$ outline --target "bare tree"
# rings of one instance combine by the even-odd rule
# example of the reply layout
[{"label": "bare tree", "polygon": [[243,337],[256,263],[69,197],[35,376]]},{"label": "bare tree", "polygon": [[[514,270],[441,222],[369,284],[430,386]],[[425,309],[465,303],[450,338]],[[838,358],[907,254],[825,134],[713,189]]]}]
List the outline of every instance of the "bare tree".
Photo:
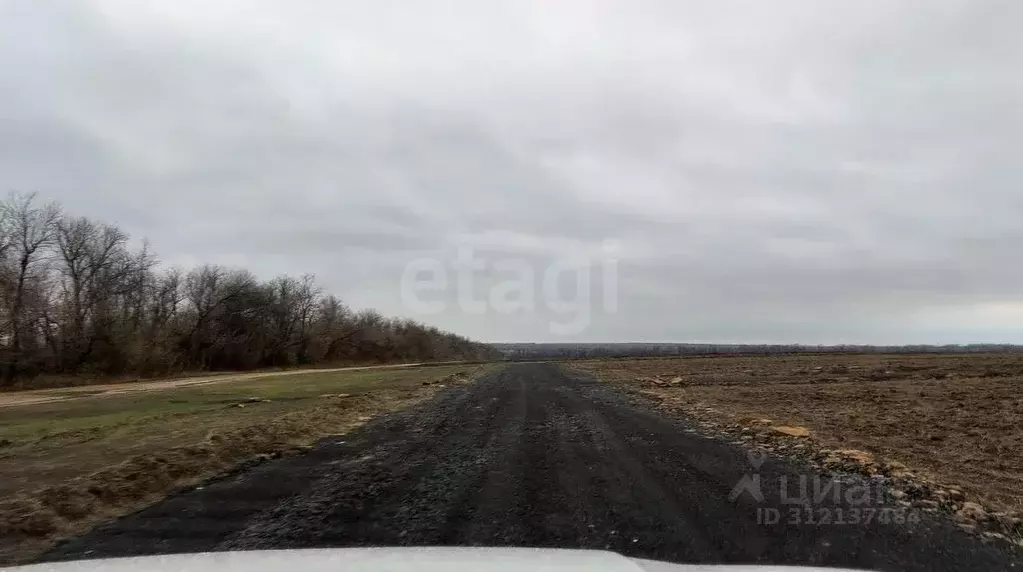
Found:
[{"label": "bare tree", "polygon": [[320,359],[329,363],[338,362],[343,356],[343,347],[348,341],[359,333],[360,329],[355,322],[353,312],[343,302],[333,295],[329,295],[319,300],[313,327],[318,344],[321,348]]},{"label": "bare tree", "polygon": [[26,194],[12,194],[4,206],[7,211],[6,217],[10,224],[11,240],[10,250],[15,263],[13,292],[10,298],[10,346],[11,356],[4,373],[4,379],[10,382],[18,376],[26,358],[24,354],[27,338],[31,337],[31,331],[24,326],[32,321],[26,314],[26,289],[32,278],[31,274],[45,254],[45,249],[54,241],[56,222],[60,214],[60,208],[53,202],[40,206],[36,205],[36,193]]},{"label": "bare tree", "polygon": [[115,298],[132,296],[135,285],[127,282],[136,269],[136,264],[126,249],[127,235],[116,227],[97,224],[85,218],[59,219],[55,226],[57,250],[62,263],[64,308],[65,321],[62,336],[63,341],[60,363],[66,371],[77,371],[90,357],[98,340],[105,339],[110,345],[120,308],[115,306]]},{"label": "bare tree", "polygon": [[189,302],[193,316],[192,325],[187,336],[189,351],[189,365],[196,367],[204,367],[208,365],[208,356],[204,359],[203,352],[211,347],[216,332],[215,315],[231,300],[251,292],[256,282],[252,275],[244,271],[231,272],[220,266],[204,265],[187,274],[185,282],[185,299]]},{"label": "bare tree", "polygon": [[307,274],[302,276],[296,295],[296,302],[295,306],[297,323],[296,342],[296,363],[305,364],[312,362],[309,352],[313,333],[316,307],[321,291],[315,284],[314,275]]}]

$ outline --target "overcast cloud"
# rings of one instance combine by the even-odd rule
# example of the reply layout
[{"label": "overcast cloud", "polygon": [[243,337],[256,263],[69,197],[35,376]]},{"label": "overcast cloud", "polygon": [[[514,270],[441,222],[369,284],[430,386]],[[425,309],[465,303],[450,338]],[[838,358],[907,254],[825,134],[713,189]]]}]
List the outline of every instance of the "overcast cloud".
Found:
[{"label": "overcast cloud", "polygon": [[[1023,243],[1023,63],[1023,3],[976,1],[869,2],[495,1],[82,1],[0,0],[0,185],[58,199],[68,211],[116,222],[137,237],[147,237],[166,264],[222,263],[250,268],[260,276],[309,273],[355,306],[410,316],[487,341],[659,341],[882,343],[1023,341],[1023,269],[1016,248]],[[488,264],[511,256],[530,261],[539,276],[552,261],[599,250],[606,240],[618,245],[618,308],[609,314],[595,300],[591,326],[564,338],[550,331],[551,312],[466,314],[446,292],[447,309],[439,315],[420,315],[401,297],[401,274],[409,262],[426,257],[452,264],[459,246],[471,245]],[[474,282],[480,299],[502,275],[489,271]]]}]

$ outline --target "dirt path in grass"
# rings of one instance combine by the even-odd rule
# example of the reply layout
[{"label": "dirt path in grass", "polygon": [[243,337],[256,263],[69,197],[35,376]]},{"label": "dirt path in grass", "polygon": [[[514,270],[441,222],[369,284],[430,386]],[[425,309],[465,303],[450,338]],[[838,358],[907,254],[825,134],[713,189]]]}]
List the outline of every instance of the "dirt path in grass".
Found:
[{"label": "dirt path in grass", "polygon": [[[223,374],[200,377],[191,377],[167,380],[134,382],[24,391],[18,392],[0,393],[0,408],[25,406],[92,397],[101,397],[139,392],[144,392],[211,384],[271,377],[364,370],[404,368],[428,365],[443,365],[438,363],[411,363],[374,366],[362,366],[338,368],[310,369],[232,374]],[[454,365],[460,362],[443,362],[443,364]]]}]

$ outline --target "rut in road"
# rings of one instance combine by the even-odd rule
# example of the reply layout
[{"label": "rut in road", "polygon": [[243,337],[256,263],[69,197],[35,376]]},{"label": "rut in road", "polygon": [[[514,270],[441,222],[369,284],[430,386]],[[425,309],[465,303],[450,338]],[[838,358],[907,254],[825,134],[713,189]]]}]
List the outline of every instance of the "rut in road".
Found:
[{"label": "rut in road", "polygon": [[[430,545],[524,546],[607,549],[631,556],[679,562],[809,564],[893,570],[990,570],[1011,568],[1019,555],[980,542],[940,518],[925,514],[920,524],[799,525],[786,522],[792,506],[781,502],[779,481],[817,476],[784,460],[768,459],[754,472],[761,478],[762,503],[747,495],[729,501],[733,488],[754,470],[744,449],[701,435],[684,420],[667,418],[640,402],[590,378],[551,364],[513,364],[491,373],[472,384],[447,389],[427,404],[384,416],[340,440],[323,441],[307,455],[270,462],[168,500],[56,548],[46,559],[58,559],[214,550],[358,546]],[[777,508],[783,519],[777,524],[758,523],[758,509]]]}]

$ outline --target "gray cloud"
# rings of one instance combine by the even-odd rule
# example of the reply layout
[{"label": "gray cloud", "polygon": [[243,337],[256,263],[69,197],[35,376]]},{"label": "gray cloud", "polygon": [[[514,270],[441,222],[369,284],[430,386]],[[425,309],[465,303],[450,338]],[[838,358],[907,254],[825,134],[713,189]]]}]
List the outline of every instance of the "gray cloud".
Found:
[{"label": "gray cloud", "polygon": [[[413,259],[436,258],[452,272],[459,246],[472,245],[488,264],[514,256],[531,264],[539,277],[554,260],[599,250],[606,239],[619,244],[619,310],[607,314],[595,303],[590,327],[566,339],[788,342],[1023,342],[1023,271],[1014,263],[1023,232],[1023,179],[1015,156],[1023,141],[1023,46],[1014,29],[1023,9],[1011,3],[981,1],[863,2],[445,2],[181,2],[144,5],[127,0],[52,4],[14,0],[0,6],[0,170],[9,189],[37,190],[64,203],[69,211],[116,222],[137,237],[148,237],[168,265],[208,261],[247,266],[262,275],[314,272],[327,289],[389,314],[410,315],[486,340],[553,340],[550,309],[519,315],[463,313],[448,290],[443,314],[419,316],[401,295],[401,274]],[[479,297],[501,279],[492,269],[475,281]]]}]

